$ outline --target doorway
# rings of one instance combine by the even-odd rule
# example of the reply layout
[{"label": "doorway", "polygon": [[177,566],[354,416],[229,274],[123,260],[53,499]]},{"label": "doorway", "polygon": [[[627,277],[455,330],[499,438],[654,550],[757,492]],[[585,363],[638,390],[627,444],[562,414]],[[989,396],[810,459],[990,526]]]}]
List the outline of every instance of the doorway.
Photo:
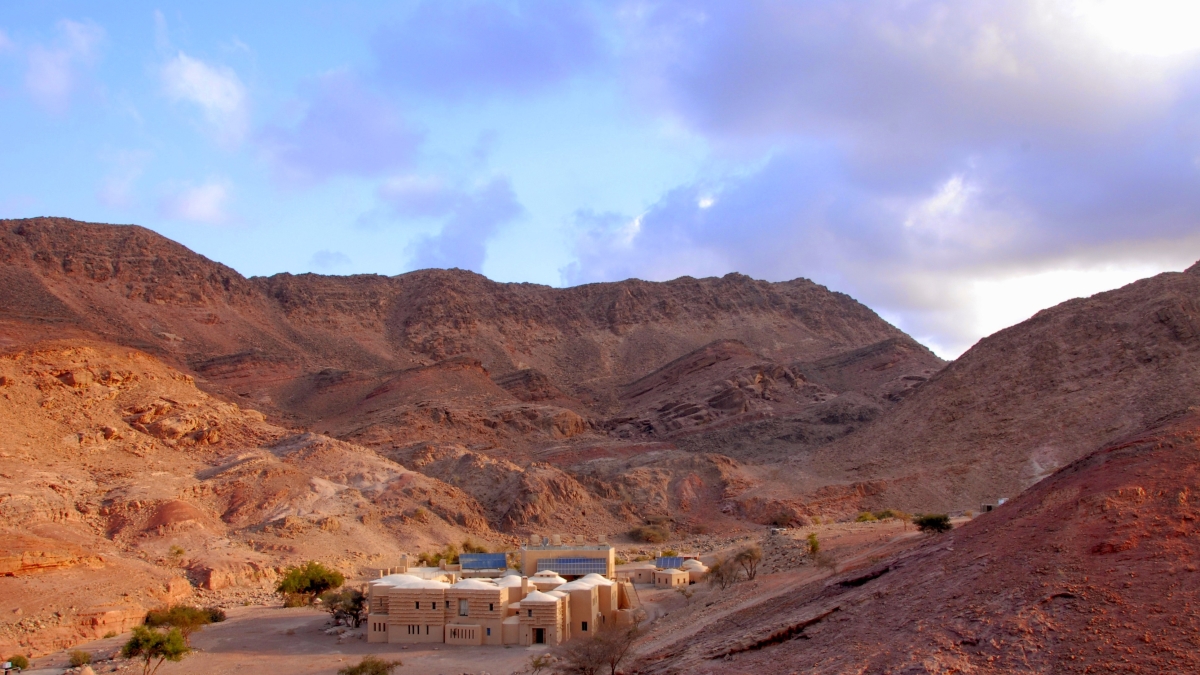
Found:
[{"label": "doorway", "polygon": [[545,628],[533,628],[533,640],[534,644],[545,644]]}]

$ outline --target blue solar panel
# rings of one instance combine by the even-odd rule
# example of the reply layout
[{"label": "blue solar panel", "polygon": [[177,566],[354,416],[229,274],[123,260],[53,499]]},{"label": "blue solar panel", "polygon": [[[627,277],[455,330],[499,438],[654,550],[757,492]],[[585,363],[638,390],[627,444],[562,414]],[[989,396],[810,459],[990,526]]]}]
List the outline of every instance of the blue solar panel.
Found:
[{"label": "blue solar panel", "polygon": [[506,553],[476,553],[468,554],[464,553],[459,555],[459,560],[463,570],[478,570],[505,569],[507,565]]},{"label": "blue solar panel", "polygon": [[541,559],[537,561],[537,571],[553,571],[561,575],[576,576],[581,576],[592,573],[603,575],[607,574],[607,558],[553,558],[551,559]]},{"label": "blue solar panel", "polygon": [[656,567],[663,569],[680,568],[684,560],[682,557],[673,556],[671,557],[660,557],[656,559]]}]

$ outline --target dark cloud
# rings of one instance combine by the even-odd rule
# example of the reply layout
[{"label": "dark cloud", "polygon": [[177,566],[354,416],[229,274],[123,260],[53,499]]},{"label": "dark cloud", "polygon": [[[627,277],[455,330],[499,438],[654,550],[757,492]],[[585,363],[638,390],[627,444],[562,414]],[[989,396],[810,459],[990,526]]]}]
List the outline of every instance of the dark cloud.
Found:
[{"label": "dark cloud", "polygon": [[372,176],[409,166],[422,140],[422,134],[411,126],[387,99],[366,89],[351,74],[340,72],[324,76],[311,85],[306,107],[298,123],[291,127],[269,126],[260,133],[259,140],[281,177],[288,181],[304,183],[340,175]]},{"label": "dark cloud", "polygon": [[485,259],[487,242],[503,224],[511,222],[525,212],[506,178],[496,178],[476,189],[458,189],[431,180],[405,179],[388,181],[379,191],[396,215],[405,218],[436,218],[442,221],[438,234],[420,239],[413,247],[410,265],[415,268],[459,268],[480,272]]},{"label": "dark cloud", "polygon": [[586,3],[554,0],[524,0],[508,3],[486,2],[475,0],[433,0],[423,2],[401,21],[380,31],[372,41],[381,79],[405,88],[435,96],[476,97],[502,93],[527,93],[564,80],[596,64],[605,52],[597,22]]}]

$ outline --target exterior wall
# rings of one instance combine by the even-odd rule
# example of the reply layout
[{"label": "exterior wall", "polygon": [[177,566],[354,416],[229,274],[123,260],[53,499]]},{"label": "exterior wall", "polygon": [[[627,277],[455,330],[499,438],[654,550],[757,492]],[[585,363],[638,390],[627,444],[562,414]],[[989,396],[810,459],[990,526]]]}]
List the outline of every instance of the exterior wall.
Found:
[{"label": "exterior wall", "polygon": [[688,585],[689,578],[688,574],[678,571],[671,572],[665,571],[661,571],[654,574],[654,585],[662,587],[678,587]]},{"label": "exterior wall", "polygon": [[368,614],[367,621],[367,641],[370,643],[384,643],[388,642],[388,614]]},{"label": "exterior wall", "polygon": [[621,571],[621,576],[633,583],[646,584],[651,584],[655,583],[655,575],[656,569],[650,565],[646,567],[630,569]]},{"label": "exterior wall", "polygon": [[[594,587],[586,589],[578,589],[569,591],[569,602],[570,634],[579,637],[591,637],[598,630],[601,619],[598,587]],[[586,624],[586,631],[583,625]]]},{"label": "exterior wall", "polygon": [[615,573],[615,549],[610,546],[598,546],[585,547],[559,546],[537,547],[533,548],[527,547],[521,549],[521,565],[522,575],[531,576],[537,572],[537,561],[550,558],[598,558],[606,561],[606,570],[604,574],[606,578],[613,578]]},{"label": "exterior wall", "polygon": [[458,645],[479,646],[484,644],[485,629],[480,625],[474,624],[467,624],[451,623],[446,625],[446,644]]},{"label": "exterior wall", "polygon": [[413,643],[444,642],[444,628],[446,616],[445,589],[393,588],[389,591],[388,636],[388,643]]},{"label": "exterior wall", "polygon": [[529,646],[534,644],[535,629],[543,629],[545,638],[544,644],[553,646],[570,639],[570,634],[565,625],[567,621],[566,613],[567,603],[560,601],[553,603],[549,602],[523,605],[519,614],[519,637],[521,646]]},{"label": "exterior wall", "polygon": [[[468,624],[481,626],[481,644],[503,645],[502,623],[507,612],[509,589],[504,588],[490,589],[451,589],[445,591],[446,608],[445,615],[445,622],[448,626],[452,624]],[[467,616],[460,615],[460,600],[466,600],[468,604]]]}]

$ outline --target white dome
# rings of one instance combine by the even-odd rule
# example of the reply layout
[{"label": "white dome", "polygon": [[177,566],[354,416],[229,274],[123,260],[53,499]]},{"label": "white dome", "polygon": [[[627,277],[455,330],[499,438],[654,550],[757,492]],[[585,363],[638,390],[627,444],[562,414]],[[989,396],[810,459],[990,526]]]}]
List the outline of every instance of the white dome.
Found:
[{"label": "white dome", "polygon": [[557,602],[560,598],[538,591],[531,591],[521,602],[522,606],[527,604],[548,603]]},{"label": "white dome", "polygon": [[475,590],[495,590],[500,587],[493,581],[480,579],[462,579],[450,587],[456,589]]}]

